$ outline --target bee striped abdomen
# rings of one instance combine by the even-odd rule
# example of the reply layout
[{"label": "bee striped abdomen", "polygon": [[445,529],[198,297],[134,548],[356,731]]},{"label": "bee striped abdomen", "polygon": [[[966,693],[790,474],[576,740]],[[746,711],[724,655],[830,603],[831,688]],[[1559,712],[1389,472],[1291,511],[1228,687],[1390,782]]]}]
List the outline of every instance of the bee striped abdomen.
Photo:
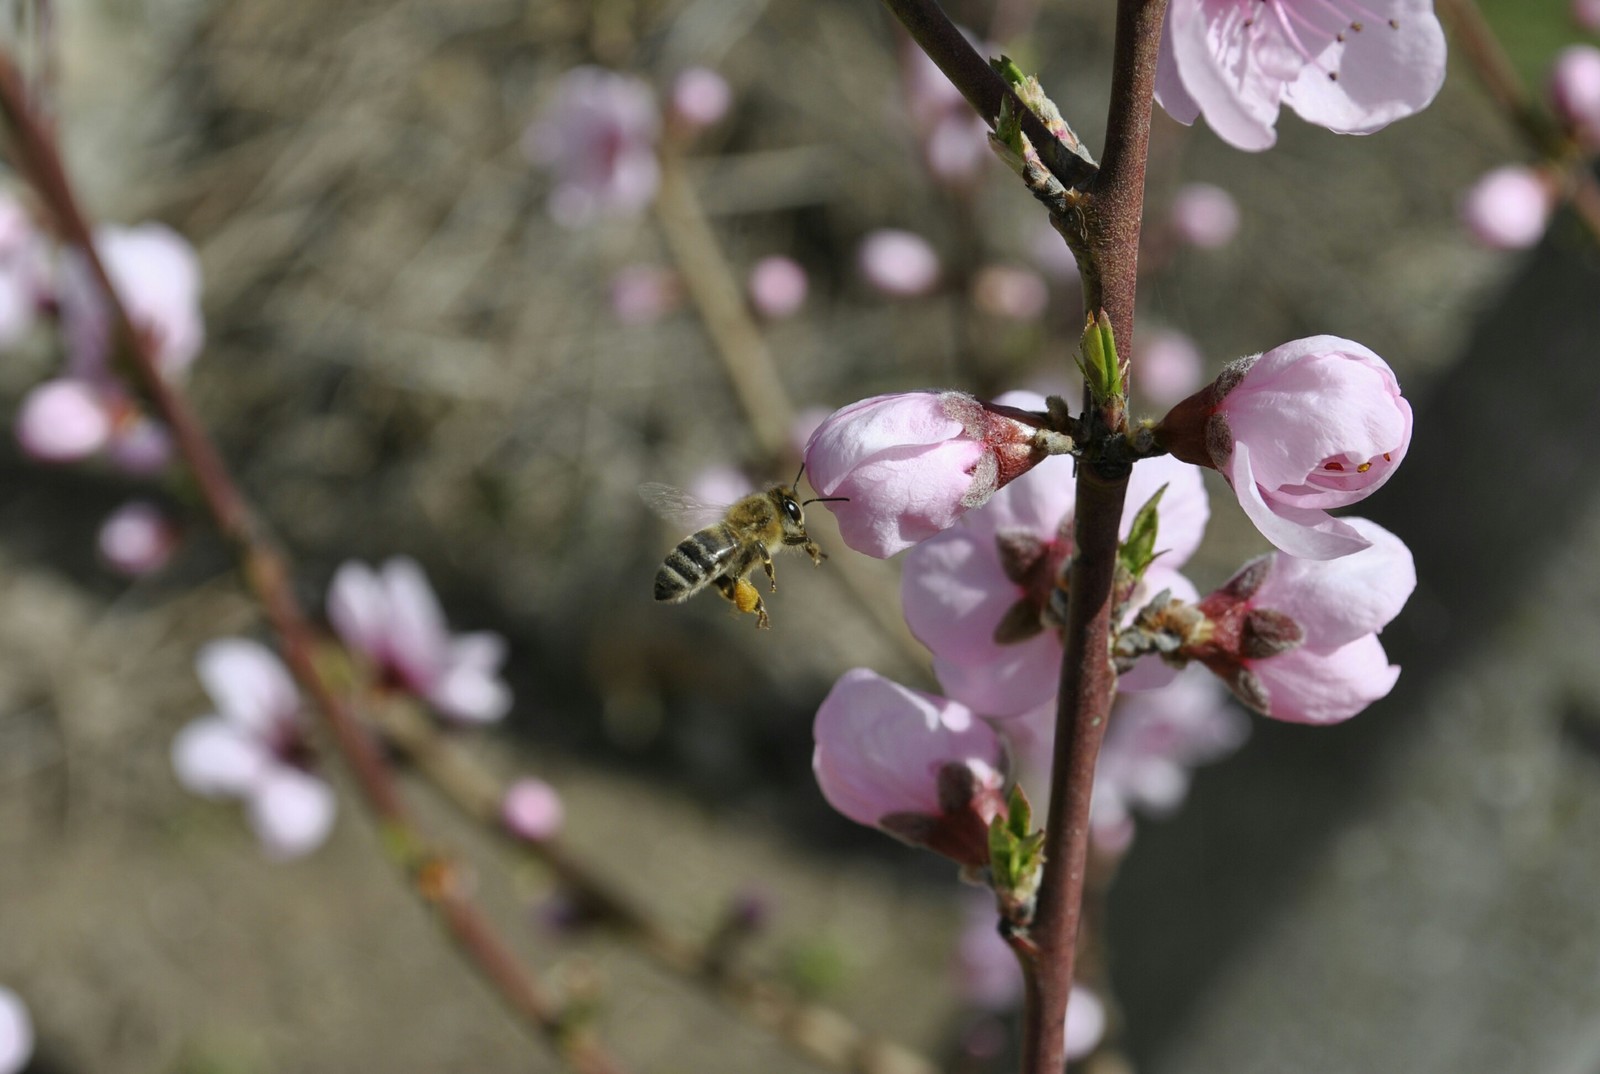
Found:
[{"label": "bee striped abdomen", "polygon": [[684,539],[666,558],[655,576],[654,595],[657,601],[677,602],[691,596],[721,574],[737,550],[736,543],[727,532],[726,526],[713,526],[699,531]]}]

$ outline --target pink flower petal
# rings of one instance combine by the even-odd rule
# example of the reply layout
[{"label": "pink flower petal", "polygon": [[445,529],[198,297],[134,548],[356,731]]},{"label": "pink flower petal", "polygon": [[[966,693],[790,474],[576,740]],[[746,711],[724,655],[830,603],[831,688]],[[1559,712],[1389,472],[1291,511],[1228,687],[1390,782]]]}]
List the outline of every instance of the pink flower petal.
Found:
[{"label": "pink flower petal", "polygon": [[448,664],[450,637],[443,612],[422,568],[411,557],[390,558],[383,566],[381,574],[390,619],[386,626],[388,653],[397,670],[414,690],[425,693]]},{"label": "pink flower petal", "polygon": [[384,662],[388,658],[386,641],[389,622],[388,598],[378,574],[365,564],[354,560],[343,563],[336,572],[330,585],[327,598],[327,614],[332,625],[346,646],[376,662]]},{"label": "pink flower petal", "polygon": [[1354,528],[1320,510],[1269,504],[1258,486],[1251,464],[1251,451],[1245,443],[1236,443],[1226,474],[1238,497],[1242,509],[1259,531],[1278,548],[1292,555],[1308,559],[1331,559],[1351,554],[1368,546],[1368,542]]},{"label": "pink flower petal", "polygon": [[34,1048],[34,1030],[27,1008],[18,995],[9,989],[0,986],[0,1074],[20,1074],[30,1062]]},{"label": "pink flower petal", "polygon": [[[1433,12],[1433,0],[1386,0],[1374,5],[1376,18],[1361,18],[1363,31],[1343,33],[1343,41],[1332,40],[1318,57],[1318,63],[1305,65],[1285,92],[1284,101],[1306,121],[1342,133],[1369,133],[1421,110],[1431,103],[1443,84],[1446,68],[1446,45],[1442,27]],[[1329,71],[1337,71],[1338,79],[1329,79]],[[1299,0],[1299,4],[1309,10],[1311,5]]]},{"label": "pink flower petal", "polygon": [[15,431],[19,445],[30,457],[49,462],[74,462],[88,457],[106,445],[112,433],[112,420],[99,389],[87,381],[71,378],[63,378],[44,382],[31,390],[23,399],[16,418]]},{"label": "pink flower petal", "polygon": [[1519,165],[1508,165],[1493,170],[1479,179],[1463,198],[1460,211],[1464,224],[1479,242],[1494,249],[1510,250],[1531,247],[1543,236],[1554,204],[1554,190],[1537,170]]},{"label": "pink flower petal", "polygon": [[1296,620],[1305,632],[1305,647],[1326,652],[1382,629],[1400,612],[1415,587],[1416,575],[1412,554],[1402,541],[1392,533],[1365,519],[1351,518],[1342,521],[1371,544],[1358,552],[1332,560],[1308,560],[1280,554],[1275,556],[1265,580],[1250,600],[1251,606],[1282,612]]},{"label": "pink flower petal", "polygon": [[1401,670],[1390,663],[1376,635],[1366,635],[1326,654],[1302,648],[1269,658],[1250,662],[1249,667],[1267,690],[1269,715],[1284,721],[1313,724],[1335,723],[1356,715],[1374,701],[1389,695]]},{"label": "pink flower petal", "polygon": [[1065,1053],[1068,1060],[1076,1060],[1088,1055],[1097,1048],[1104,1036],[1106,1025],[1106,1012],[1103,1004],[1093,992],[1084,986],[1074,984],[1070,991],[1065,1021]]},{"label": "pink flower petal", "polygon": [[492,722],[501,719],[510,711],[513,702],[510,688],[493,672],[468,664],[449,666],[434,681],[424,695],[442,715],[459,720],[476,723]]},{"label": "pink flower petal", "polygon": [[559,832],[564,820],[564,807],[558,792],[548,782],[532,777],[525,777],[516,781],[507,791],[502,802],[501,815],[505,827],[517,837],[533,842],[540,842],[552,838]]},{"label": "pink flower petal", "polygon": [[927,240],[912,232],[895,229],[880,229],[869,234],[864,240],[858,253],[858,264],[863,275],[872,286],[889,296],[912,297],[931,291],[938,282],[940,271],[939,257]]},{"label": "pink flower petal", "polygon": [[322,845],[331,831],[337,808],[337,800],[331,788],[323,781],[293,768],[278,765],[268,773],[248,801],[248,816],[265,855],[272,860],[287,860],[306,854]]},{"label": "pink flower petal", "polygon": [[187,791],[207,797],[238,797],[244,795],[257,785],[266,771],[276,763],[269,750],[261,740],[230,720],[213,716],[191,721],[175,736],[171,749],[171,760],[177,780]]},{"label": "pink flower petal", "polygon": [[274,653],[261,644],[247,639],[230,638],[209,642],[201,649],[196,662],[198,676],[223,717],[249,733],[259,736],[270,734],[281,722],[295,718],[300,708],[299,696],[292,678]]}]

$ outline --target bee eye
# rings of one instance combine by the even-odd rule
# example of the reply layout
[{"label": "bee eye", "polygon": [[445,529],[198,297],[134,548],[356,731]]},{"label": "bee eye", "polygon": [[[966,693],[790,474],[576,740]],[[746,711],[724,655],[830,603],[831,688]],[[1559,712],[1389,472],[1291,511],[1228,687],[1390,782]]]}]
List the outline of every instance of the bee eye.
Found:
[{"label": "bee eye", "polygon": [[799,524],[802,519],[802,513],[798,504],[793,500],[785,500],[784,505],[784,510],[790,521]]}]

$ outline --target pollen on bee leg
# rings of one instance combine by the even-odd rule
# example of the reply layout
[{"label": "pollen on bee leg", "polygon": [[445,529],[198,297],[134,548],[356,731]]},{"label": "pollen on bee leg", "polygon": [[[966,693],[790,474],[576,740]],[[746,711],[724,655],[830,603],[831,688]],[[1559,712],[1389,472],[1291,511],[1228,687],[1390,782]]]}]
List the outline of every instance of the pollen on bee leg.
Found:
[{"label": "pollen on bee leg", "polygon": [[769,619],[758,591],[746,578],[739,578],[735,584],[733,596],[733,602],[741,613],[754,613],[758,616],[757,627],[762,628],[769,626]]}]

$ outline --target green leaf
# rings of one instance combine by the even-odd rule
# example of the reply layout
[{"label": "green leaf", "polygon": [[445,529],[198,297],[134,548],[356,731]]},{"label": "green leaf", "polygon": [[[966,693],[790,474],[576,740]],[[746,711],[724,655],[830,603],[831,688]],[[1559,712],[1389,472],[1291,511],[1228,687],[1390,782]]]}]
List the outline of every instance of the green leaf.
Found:
[{"label": "green leaf", "polygon": [[1104,404],[1122,396],[1124,392],[1120,362],[1110,320],[1104,311],[1100,309],[1095,317],[1088,320],[1081,338],[1078,364],[1097,403]]},{"label": "green leaf", "polygon": [[1154,550],[1158,532],[1158,506],[1168,486],[1163,484],[1140,509],[1133,520],[1127,539],[1119,547],[1119,558],[1122,564],[1136,582],[1156,557]]}]

